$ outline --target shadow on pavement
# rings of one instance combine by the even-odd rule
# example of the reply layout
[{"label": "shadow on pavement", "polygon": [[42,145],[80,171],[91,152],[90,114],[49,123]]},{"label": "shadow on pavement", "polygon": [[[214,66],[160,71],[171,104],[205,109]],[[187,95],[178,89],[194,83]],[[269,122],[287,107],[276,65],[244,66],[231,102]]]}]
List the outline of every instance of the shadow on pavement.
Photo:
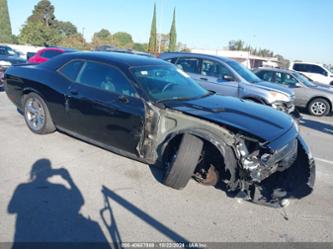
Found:
[{"label": "shadow on pavement", "polygon": [[[128,201],[113,191],[104,186],[102,188],[103,197],[104,195],[106,205],[104,209],[101,210],[101,214],[107,210],[109,211],[111,219],[110,225],[106,224],[108,227],[110,234],[113,239],[119,239],[117,240],[113,240],[114,244],[116,241],[121,244],[121,239],[114,218],[111,206],[109,201],[110,199],[118,204],[143,221],[151,226],[156,230],[171,240],[175,242],[180,242],[189,243],[188,240],[183,237],[163,224]],[[104,217],[101,218],[105,221]]]},{"label": "shadow on pavement", "polygon": [[313,129],[317,131],[332,135],[333,135],[333,125],[328,124],[313,120],[303,118],[300,122],[301,125],[305,127]]},{"label": "shadow on pavement", "polygon": [[[65,168],[57,169],[52,169],[50,160],[42,159],[34,163],[31,170],[29,182],[20,184],[16,189],[8,206],[8,213],[12,214],[16,214],[16,227],[13,248],[98,248],[110,248],[104,235],[97,222],[84,217],[79,212],[84,203],[84,198],[68,172]],[[71,187],[69,188],[62,184],[54,184],[47,180],[53,176],[59,176]]]}]

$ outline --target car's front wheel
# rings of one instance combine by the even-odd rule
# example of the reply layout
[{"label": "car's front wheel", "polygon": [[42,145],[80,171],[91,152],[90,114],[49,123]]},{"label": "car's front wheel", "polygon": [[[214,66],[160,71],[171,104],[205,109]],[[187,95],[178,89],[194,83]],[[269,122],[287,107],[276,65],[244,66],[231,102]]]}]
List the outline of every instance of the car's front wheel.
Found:
[{"label": "car's front wheel", "polygon": [[178,149],[173,150],[168,156],[168,161],[166,164],[166,170],[164,178],[164,184],[175,189],[181,189],[185,187],[193,175],[197,165],[202,152],[203,144],[202,140],[192,135],[186,134],[182,136]]},{"label": "car's front wheel", "polygon": [[31,93],[27,95],[24,95],[22,101],[24,108],[24,113],[25,121],[27,125],[31,131],[37,134],[48,134],[54,132],[56,129],[51,117],[48,109],[47,106],[44,101],[39,95],[34,93]]},{"label": "car's front wheel", "polygon": [[325,116],[329,114],[330,110],[330,105],[328,101],[322,98],[316,98],[310,102],[308,106],[308,110],[311,115],[318,116]]}]

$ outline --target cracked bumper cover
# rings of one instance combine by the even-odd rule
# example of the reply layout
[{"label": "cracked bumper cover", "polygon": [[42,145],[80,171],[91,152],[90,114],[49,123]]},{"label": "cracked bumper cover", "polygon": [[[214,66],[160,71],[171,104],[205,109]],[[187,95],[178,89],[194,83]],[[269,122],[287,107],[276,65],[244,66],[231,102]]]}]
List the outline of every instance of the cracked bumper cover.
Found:
[{"label": "cracked bumper cover", "polygon": [[[280,139],[270,144],[271,147],[275,148],[274,153],[269,155],[266,154],[258,156],[248,156],[242,159],[241,164],[239,188],[241,192],[245,193],[244,198],[250,201],[261,204],[279,207],[282,199],[287,198],[295,198],[299,199],[308,195],[312,192],[315,180],[315,162],[308,147],[300,135],[296,135],[295,130],[292,130],[285,134],[284,138]],[[292,139],[286,145],[281,146],[281,141],[286,141],[285,138],[292,136]]]}]

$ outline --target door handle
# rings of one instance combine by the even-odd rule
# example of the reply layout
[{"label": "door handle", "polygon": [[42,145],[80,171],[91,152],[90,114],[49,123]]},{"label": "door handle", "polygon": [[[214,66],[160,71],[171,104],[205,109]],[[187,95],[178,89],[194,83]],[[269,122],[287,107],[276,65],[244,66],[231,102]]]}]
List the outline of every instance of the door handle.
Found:
[{"label": "door handle", "polygon": [[201,78],[200,79],[200,80],[207,81],[208,81],[208,79],[203,77]]}]

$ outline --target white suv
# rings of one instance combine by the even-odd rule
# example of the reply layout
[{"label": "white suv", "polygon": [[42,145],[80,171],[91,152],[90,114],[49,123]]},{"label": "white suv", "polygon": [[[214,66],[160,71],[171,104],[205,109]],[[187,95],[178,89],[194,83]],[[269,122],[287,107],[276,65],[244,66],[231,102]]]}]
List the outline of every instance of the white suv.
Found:
[{"label": "white suv", "polygon": [[333,85],[333,72],[328,69],[324,65],[315,63],[299,62],[293,62],[295,63],[291,63],[290,68],[292,70],[294,70],[302,73],[308,77],[312,80],[316,82]]}]

